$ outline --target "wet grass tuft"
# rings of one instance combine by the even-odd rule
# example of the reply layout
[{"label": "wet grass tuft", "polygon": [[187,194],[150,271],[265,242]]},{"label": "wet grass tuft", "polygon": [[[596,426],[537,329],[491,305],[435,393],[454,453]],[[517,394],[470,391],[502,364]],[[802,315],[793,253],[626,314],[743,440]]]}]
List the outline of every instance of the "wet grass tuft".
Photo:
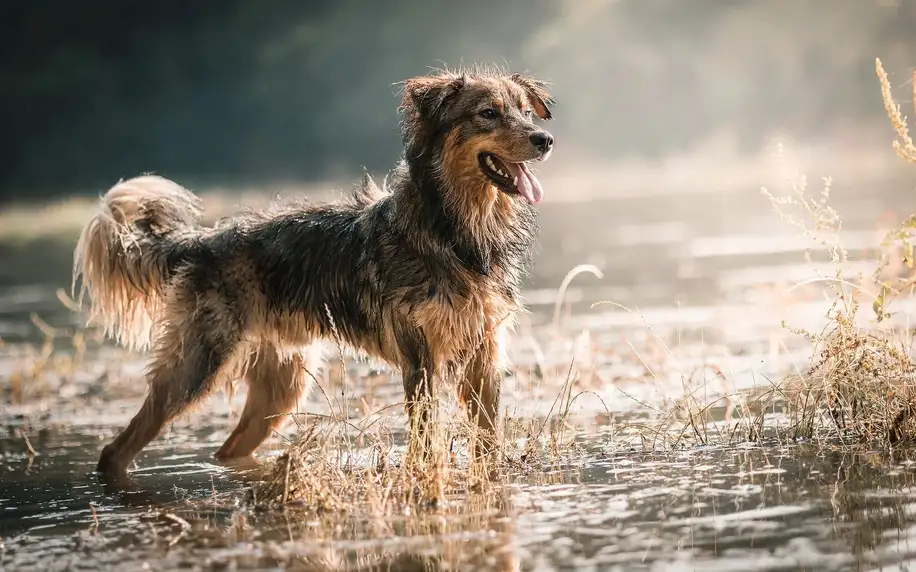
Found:
[{"label": "wet grass tuft", "polygon": [[[824,436],[833,437],[845,444],[862,443],[872,446],[890,447],[916,443],[916,367],[912,344],[913,332],[907,319],[895,320],[894,303],[912,295],[914,281],[912,236],[916,226],[916,218],[910,217],[885,237],[873,273],[847,279],[848,257],[839,240],[841,227],[839,215],[829,205],[829,180],[825,180],[824,189],[817,199],[806,198],[803,186],[797,186],[795,196],[783,201],[769,194],[776,209],[785,215],[784,206],[797,206],[810,215],[813,225],[799,225],[805,233],[823,243],[837,269],[834,277],[825,277],[834,293],[834,301],[826,315],[827,327],[821,332],[793,330],[813,343],[812,362],[807,371],[787,379],[778,395],[786,398],[789,415],[795,421],[791,436],[809,438]],[[887,113],[899,139],[893,143],[897,154],[907,162],[916,163],[916,149],[909,135],[905,119],[894,101],[886,72],[878,59],[876,68]],[[872,316],[862,310],[863,298],[870,303]]]},{"label": "wet grass tuft", "polygon": [[[819,275],[788,290],[819,283],[831,302],[822,330],[813,331],[782,322],[783,329],[810,342],[811,363],[778,381],[767,380],[759,390],[723,397],[731,409],[724,432],[722,423],[712,423],[708,414],[709,403],[690,399],[690,392],[654,425],[653,442],[710,442],[709,427],[716,427],[717,441],[758,441],[769,436],[785,443],[814,439],[826,447],[836,444],[888,448],[916,445],[916,363],[913,348],[913,331],[906,313],[895,312],[893,305],[911,300],[915,283],[913,238],[916,233],[916,215],[910,216],[883,238],[871,274],[850,272],[849,257],[841,242],[842,219],[830,204],[831,179],[825,178],[820,192],[811,192],[804,176],[792,181],[790,194],[779,196],[762,189],[778,215],[818,245],[835,271],[833,275]],[[916,146],[910,136],[906,121],[892,95],[890,83],[879,59],[875,65],[887,114],[898,137],[892,144],[898,156],[908,163],[916,163]],[[810,251],[805,258],[813,262]],[[862,309],[868,303],[871,312]]]},{"label": "wet grass tuft", "polygon": [[257,509],[296,508],[309,515],[350,514],[357,513],[367,517],[386,517],[426,511],[442,511],[473,496],[485,498],[497,493],[512,477],[539,482],[570,467],[580,448],[568,423],[569,408],[562,394],[569,395],[569,380],[564,384],[555,406],[542,421],[526,422],[505,417],[499,428],[495,446],[487,452],[480,448],[483,442],[476,425],[470,423],[457,402],[434,395],[418,406],[429,409],[429,421],[424,431],[417,423],[406,425],[403,415],[391,414],[403,409],[403,403],[390,405],[360,418],[347,417],[347,409],[328,398],[332,416],[293,415],[298,427],[297,434],[282,453],[268,463],[263,477],[251,487],[245,502]]}]

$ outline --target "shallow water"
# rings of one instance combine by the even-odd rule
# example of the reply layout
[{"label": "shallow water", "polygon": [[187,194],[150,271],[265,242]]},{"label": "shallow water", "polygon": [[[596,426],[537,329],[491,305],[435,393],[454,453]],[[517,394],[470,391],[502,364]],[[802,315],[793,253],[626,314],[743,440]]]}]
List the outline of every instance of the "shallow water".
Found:
[{"label": "shallow water", "polygon": [[[504,403],[515,420],[545,418],[573,365],[575,401],[569,412],[581,427],[582,450],[561,469],[507,476],[495,494],[460,496],[436,512],[405,515],[383,522],[361,517],[342,517],[332,526],[288,512],[256,513],[240,504],[248,482],[261,474],[258,465],[224,466],[211,457],[230,431],[243,396],[214,396],[200,412],[151,444],[139,458],[131,490],[115,490],[100,483],[92,472],[101,447],[131,418],[142,398],[142,356],[130,356],[110,347],[91,348],[81,362],[46,371],[33,369],[34,347],[44,339],[35,316],[61,331],[55,345],[65,353],[80,317],[62,306],[55,291],[69,286],[69,244],[29,248],[0,247],[0,339],[0,377],[6,400],[0,415],[0,568],[26,570],[223,568],[549,570],[901,570],[916,548],[916,464],[906,457],[844,452],[840,447],[759,445],[695,446],[664,454],[633,449],[618,436],[628,420],[646,419],[689,391],[699,391],[722,428],[728,424],[724,395],[750,389],[806,363],[806,346],[780,329],[782,317],[804,327],[820,324],[826,303],[820,291],[797,290],[789,297],[776,288],[814,276],[801,255],[811,244],[771,214],[765,199],[752,191],[724,196],[704,194],[543,207],[540,247],[526,295],[533,306],[511,348],[517,371],[504,382]],[[854,257],[878,242],[876,221],[891,196],[902,212],[916,211],[910,192],[863,198],[841,188],[836,191]],[[398,381],[384,372],[369,384],[366,364],[354,364],[350,376],[367,384],[343,389],[351,412],[362,414],[400,400]],[[572,265],[597,264],[605,277],[578,276],[567,291],[558,333],[551,328],[557,286]],[[328,405],[313,394],[304,410],[321,413]],[[589,307],[607,299],[639,310],[639,316],[613,306]],[[263,453],[276,455],[283,443],[279,437]]]},{"label": "shallow water", "polygon": [[295,511],[263,514],[236,507],[252,468],[225,468],[209,458],[218,444],[209,440],[207,430],[172,435],[167,445],[157,441],[144,456],[141,469],[134,473],[135,488],[127,492],[108,491],[91,474],[102,428],[80,427],[78,431],[35,432],[30,439],[41,455],[31,460],[13,438],[4,440],[0,527],[4,545],[0,563],[6,569],[89,569],[115,567],[165,569],[183,567],[221,568],[232,565],[264,568],[309,565],[310,569],[360,569],[359,564],[381,566],[385,559],[402,559],[393,569],[410,569],[406,559],[424,560],[429,569],[506,570],[801,570],[887,569],[891,563],[916,557],[916,460],[802,447],[755,446],[701,447],[666,455],[616,451],[598,435],[571,468],[531,480],[522,475],[511,476],[495,498],[463,497],[437,514],[399,517],[383,522],[344,518],[330,532],[311,518],[298,520]]}]

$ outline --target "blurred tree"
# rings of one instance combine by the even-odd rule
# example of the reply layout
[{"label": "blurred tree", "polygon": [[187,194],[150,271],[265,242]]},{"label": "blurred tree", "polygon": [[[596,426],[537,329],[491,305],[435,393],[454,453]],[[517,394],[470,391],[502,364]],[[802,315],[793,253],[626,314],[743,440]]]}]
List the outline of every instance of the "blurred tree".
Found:
[{"label": "blurred tree", "polygon": [[427,71],[429,66],[478,62],[503,63],[552,81],[559,104],[555,130],[567,149],[580,149],[583,157],[608,162],[628,155],[657,157],[691,148],[715,133],[730,132],[746,152],[759,148],[774,129],[789,129],[798,137],[824,137],[836,121],[884,121],[874,81],[874,57],[881,56],[890,67],[916,52],[916,38],[911,33],[916,7],[912,2],[882,0],[528,0],[446,2],[441,0],[370,2],[354,0],[181,2],[177,0],[96,0],[90,3],[35,0],[11,5],[0,23],[0,116],[5,134],[0,160],[0,198],[85,190],[95,192],[122,177],[155,170],[195,185],[210,181],[240,184],[323,177],[366,168],[387,170],[400,153],[396,116],[396,82]]}]

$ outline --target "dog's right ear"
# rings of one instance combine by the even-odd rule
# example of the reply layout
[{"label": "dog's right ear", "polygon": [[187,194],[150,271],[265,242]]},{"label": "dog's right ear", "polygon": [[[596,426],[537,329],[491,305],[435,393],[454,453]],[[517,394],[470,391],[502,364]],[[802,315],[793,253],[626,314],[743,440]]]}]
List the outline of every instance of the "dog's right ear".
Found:
[{"label": "dog's right ear", "polygon": [[548,120],[552,119],[552,114],[549,107],[556,103],[554,99],[548,92],[546,83],[536,79],[517,73],[511,75],[511,80],[522,87],[526,92],[537,116],[544,120]]},{"label": "dog's right ear", "polygon": [[464,87],[466,80],[464,76],[446,72],[436,75],[415,77],[404,82],[402,105],[405,109],[413,109],[423,117],[428,118],[434,118],[444,108],[444,104]]}]

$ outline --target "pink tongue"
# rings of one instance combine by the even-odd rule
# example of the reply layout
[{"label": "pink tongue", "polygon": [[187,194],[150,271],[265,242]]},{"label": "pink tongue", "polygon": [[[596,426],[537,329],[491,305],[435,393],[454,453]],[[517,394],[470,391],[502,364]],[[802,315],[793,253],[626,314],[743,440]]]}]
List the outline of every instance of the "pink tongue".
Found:
[{"label": "pink tongue", "polygon": [[529,168],[526,163],[516,163],[504,162],[505,165],[516,180],[516,184],[519,191],[531,204],[535,204],[539,203],[543,196],[543,191],[539,181]]}]

